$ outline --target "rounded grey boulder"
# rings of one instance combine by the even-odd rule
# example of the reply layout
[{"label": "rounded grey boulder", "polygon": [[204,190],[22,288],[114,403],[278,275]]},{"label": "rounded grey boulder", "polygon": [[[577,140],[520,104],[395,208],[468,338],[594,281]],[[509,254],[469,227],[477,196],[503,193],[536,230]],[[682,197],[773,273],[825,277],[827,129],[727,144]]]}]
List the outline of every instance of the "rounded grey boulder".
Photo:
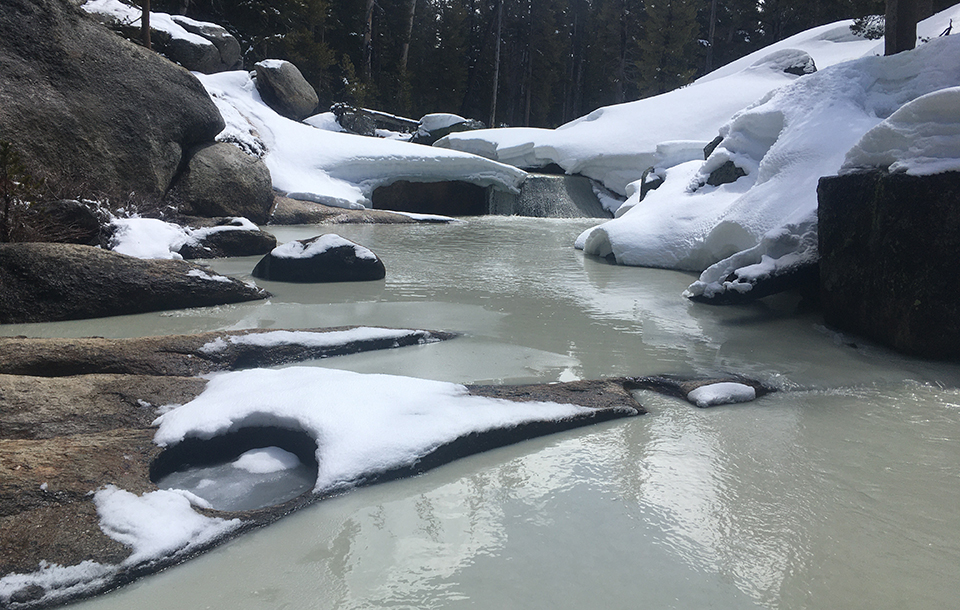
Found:
[{"label": "rounded grey boulder", "polygon": [[288,118],[299,121],[313,114],[319,102],[316,92],[292,63],[282,60],[265,60],[255,64],[256,74],[256,86],[264,102],[280,114]]},{"label": "rounded grey boulder", "polygon": [[261,160],[245,153],[235,146],[227,143],[217,143],[195,151],[177,187],[177,194],[181,200],[180,209],[183,213],[206,217],[235,216],[245,217],[258,224],[264,223],[268,220],[274,197],[270,172]]},{"label": "rounded grey boulder", "polygon": [[291,241],[276,248],[262,259],[253,270],[252,275],[262,279],[275,281],[305,283],[360,281],[378,280],[385,278],[385,268],[381,260],[370,250],[351,241],[331,233],[304,240]]}]

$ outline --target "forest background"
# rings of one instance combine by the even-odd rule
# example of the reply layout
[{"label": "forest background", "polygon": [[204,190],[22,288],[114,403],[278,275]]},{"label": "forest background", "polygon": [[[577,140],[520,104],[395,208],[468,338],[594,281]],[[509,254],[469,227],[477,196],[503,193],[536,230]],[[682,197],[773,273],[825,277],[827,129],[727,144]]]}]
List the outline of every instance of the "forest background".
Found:
[{"label": "forest background", "polygon": [[153,0],[153,8],[223,25],[241,41],[246,67],[266,57],[292,61],[318,91],[322,106],[339,101],[416,118],[431,112],[449,112],[495,125],[554,127],[607,105],[667,92],[750,52],[811,27],[843,19],[884,13],[884,0]]}]

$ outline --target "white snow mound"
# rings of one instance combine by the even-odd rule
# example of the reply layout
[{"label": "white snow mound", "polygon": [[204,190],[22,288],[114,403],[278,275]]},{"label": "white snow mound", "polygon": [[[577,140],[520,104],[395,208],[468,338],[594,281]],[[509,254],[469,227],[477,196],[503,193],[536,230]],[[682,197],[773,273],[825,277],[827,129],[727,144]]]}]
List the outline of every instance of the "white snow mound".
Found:
[{"label": "white snow mound", "polygon": [[260,425],[297,426],[316,440],[319,469],[314,491],[326,492],[355,484],[365,476],[412,464],[438,447],[470,433],[515,426],[526,422],[564,419],[591,410],[580,406],[538,402],[519,403],[469,395],[467,388],[462,385],[397,376],[360,374],[346,371],[304,367],[292,367],[279,370],[258,369],[212,375],[206,389],[197,398],[158,417],[155,442],[163,446],[178,443],[188,436],[206,439],[247,426]]}]

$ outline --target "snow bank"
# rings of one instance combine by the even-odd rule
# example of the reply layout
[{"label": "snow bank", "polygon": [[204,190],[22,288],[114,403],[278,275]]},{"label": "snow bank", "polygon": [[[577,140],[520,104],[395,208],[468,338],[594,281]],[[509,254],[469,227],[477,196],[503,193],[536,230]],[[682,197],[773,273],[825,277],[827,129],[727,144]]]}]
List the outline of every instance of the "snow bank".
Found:
[{"label": "snow bank", "polygon": [[133,217],[129,218],[115,218],[111,220],[110,226],[113,232],[108,248],[119,253],[144,259],[183,259],[178,252],[185,245],[197,245],[204,239],[213,234],[224,231],[245,230],[258,231],[259,227],[245,218],[235,217],[229,220],[230,224],[193,229],[156,219]]},{"label": "snow bank", "polygon": [[839,173],[843,174],[874,168],[886,169],[892,172],[903,172],[914,175],[927,175],[949,171],[960,171],[960,87],[953,87],[924,95],[902,107],[881,123],[866,133],[856,145],[848,152]]},{"label": "snow bank", "polygon": [[[913,51],[888,57],[871,56],[823,69],[775,90],[737,114],[719,130],[724,139],[705,162],[679,165],[666,171],[667,182],[640,201],[636,184],[622,216],[582,234],[577,242],[589,253],[612,257],[621,264],[705,271],[688,290],[688,296],[711,296],[729,290],[750,291],[755,281],[817,260],[817,182],[820,176],[836,174],[847,153],[863,135],[906,103],[931,92],[960,85],[960,36],[934,39]],[[730,162],[747,174],[732,183],[712,187],[705,184],[713,171]]]},{"label": "snow bank", "polygon": [[[555,130],[523,128],[493,129],[450,134],[434,145],[470,152],[521,167],[540,167],[554,162],[570,173],[578,173],[599,181],[618,194],[627,195],[627,186],[640,178],[643,171],[652,166],[668,167],[680,162],[702,158],[702,148],[716,136],[720,127],[735,113],[773,89],[796,80],[798,76],[783,73],[784,62],[794,60],[802,52],[812,56],[818,68],[859,57],[876,48],[877,42],[855,37],[849,30],[850,21],[843,21],[805,31],[738,60],[701,78],[691,85],[659,96],[599,109]],[[684,140],[697,143],[685,148],[685,154],[678,156],[675,149],[669,159],[657,146],[663,142]]]},{"label": "snow bank", "polygon": [[225,72],[211,75],[196,74],[220,110],[227,126],[217,139],[236,143],[246,150],[258,151],[271,172],[274,187],[302,199],[346,207],[362,207],[369,204],[372,192],[377,188],[400,180],[422,182],[460,180],[516,193],[525,176],[522,170],[471,154],[422,146],[400,141],[366,137],[320,129],[282,117],[263,103],[249,74],[245,72]]},{"label": "snow bank", "polygon": [[410,465],[439,446],[471,433],[514,426],[531,421],[558,420],[591,411],[585,407],[539,402],[517,403],[504,400],[471,396],[463,385],[386,375],[366,375],[346,371],[299,367],[277,370],[259,369],[213,375],[203,393],[195,399],[158,417],[155,442],[163,446],[177,443],[188,437],[206,439],[249,425],[296,425],[316,439],[319,468],[314,492],[327,492],[355,484],[368,475]]}]

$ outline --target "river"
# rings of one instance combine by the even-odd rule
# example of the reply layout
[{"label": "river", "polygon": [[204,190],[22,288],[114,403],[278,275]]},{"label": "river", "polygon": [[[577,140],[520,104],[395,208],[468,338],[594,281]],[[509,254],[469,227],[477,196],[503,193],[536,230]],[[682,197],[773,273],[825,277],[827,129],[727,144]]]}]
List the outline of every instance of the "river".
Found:
[{"label": "river", "polygon": [[[258,282],[276,295],[266,302],[77,322],[0,326],[3,335],[120,337],[234,328],[299,328],[356,324],[454,330],[464,335],[445,343],[326,359],[308,364],[470,383],[523,383],[665,373],[696,375],[732,372],[758,378],[782,390],[747,404],[701,410],[677,399],[639,393],[650,414],[533,440],[460,460],[414,478],[358,489],[317,504],[184,564],[75,607],[84,610],[141,608],[366,609],[782,608],[955,609],[960,565],[960,366],[912,359],[831,330],[796,297],[781,295],[752,305],[723,308],[692,304],[680,296],[694,276],[671,271],[620,267],[585,257],[570,246],[578,233],[595,221],[485,217],[451,225],[362,225],[331,227],[273,227],[281,242],[333,231],[375,250],[388,268],[386,281],[335,285],[294,285]],[[257,258],[210,261],[221,272],[247,276]]]}]

